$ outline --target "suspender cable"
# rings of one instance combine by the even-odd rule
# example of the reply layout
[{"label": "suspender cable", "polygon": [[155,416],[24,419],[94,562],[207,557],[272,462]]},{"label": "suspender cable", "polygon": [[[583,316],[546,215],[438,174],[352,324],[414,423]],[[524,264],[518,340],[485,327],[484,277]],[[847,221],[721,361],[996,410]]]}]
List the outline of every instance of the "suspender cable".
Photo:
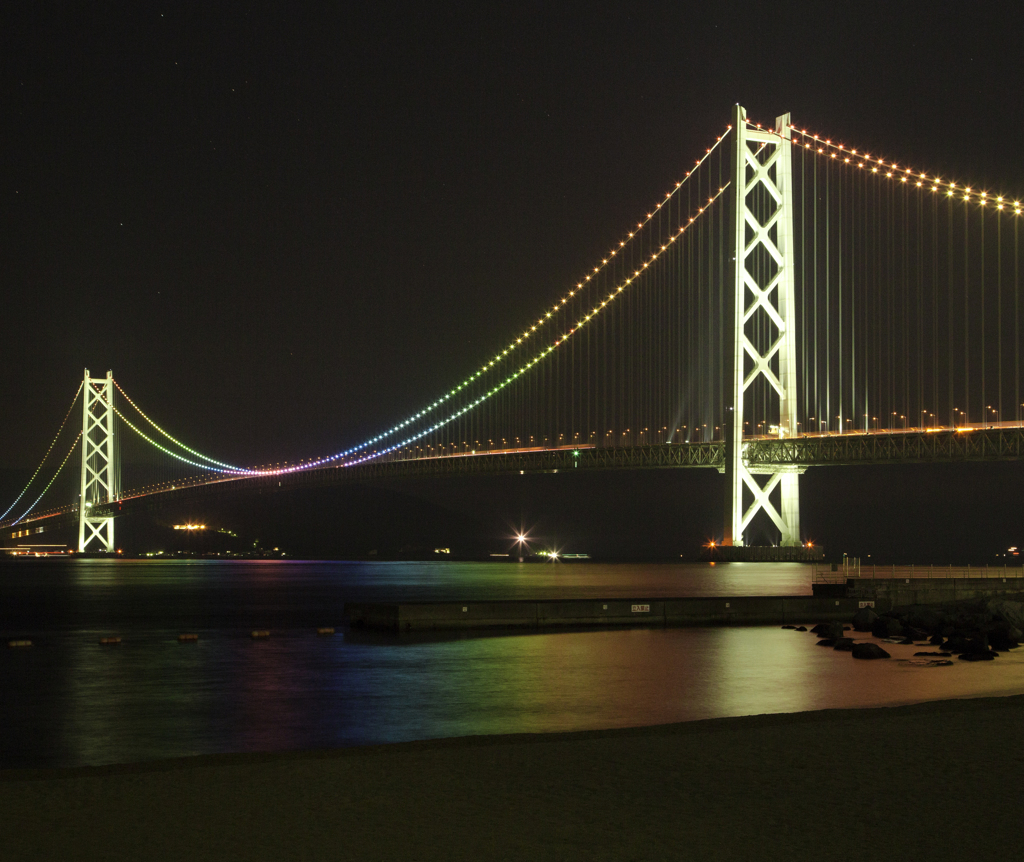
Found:
[{"label": "suspender cable", "polygon": [[887,352],[889,373],[889,398],[887,414],[891,431],[895,427],[896,403],[896,319],[896,241],[895,190],[889,183],[888,208],[889,239],[888,250],[889,254],[888,261],[888,348]]},{"label": "suspender cable", "polygon": [[911,414],[910,403],[910,394],[911,372],[910,366],[911,344],[910,306],[909,249],[909,207],[907,187],[903,184],[902,189],[901,214],[903,247],[902,251],[903,267],[903,361],[902,365],[903,371],[902,416],[904,429],[908,426]]},{"label": "suspender cable", "polygon": [[925,203],[919,192],[918,199],[918,411],[914,416],[920,427],[925,428],[925,263],[924,259],[925,251],[924,221],[923,215]]},{"label": "suspender cable", "polygon": [[801,269],[800,284],[801,374],[803,389],[802,419],[805,433],[809,430],[807,426],[809,413],[808,382],[808,362],[807,343],[808,319],[806,295],[806,262],[807,258],[806,249],[806,193],[805,170],[806,148],[801,146],[800,185],[800,232],[801,244],[800,265]]},{"label": "suspender cable", "polygon": [[839,225],[837,241],[837,253],[839,264],[837,274],[838,335],[839,357],[838,380],[839,432],[843,434],[846,415],[844,407],[844,355],[846,347],[844,341],[843,268],[844,270],[843,240],[845,221],[842,173],[837,169],[839,180],[837,189],[838,203],[838,217]]},{"label": "suspender cable", "polygon": [[826,160],[825,171],[825,318],[825,409],[824,415],[825,421],[824,430],[831,429],[831,368],[832,362],[831,339],[831,332],[832,326],[830,304],[831,299],[830,292],[831,271],[830,266],[830,243],[831,201],[830,197],[831,183],[831,163]]},{"label": "suspender cable", "polygon": [[939,331],[938,236],[938,195],[932,194],[932,270],[931,274],[932,286],[932,404],[937,423],[941,421],[938,381],[939,357],[938,349]]},{"label": "suspender cable", "polygon": [[984,208],[980,213],[980,277],[979,281],[980,299],[980,360],[981,382],[981,408],[983,424],[987,424],[990,418],[987,401],[985,348],[986,336],[985,330],[986,326],[985,275],[985,247],[984,242],[985,230]]},{"label": "suspender cable", "polygon": [[954,277],[953,254],[953,204],[952,195],[947,199],[948,255],[948,300],[947,304],[948,322],[948,406],[950,413],[950,427],[955,427],[956,421],[954,397],[954,316]]},{"label": "suspender cable", "polygon": [[970,339],[969,328],[970,315],[969,294],[969,264],[968,231],[969,204],[965,194],[964,209],[964,357],[965,367],[964,371],[965,389],[964,399],[965,403],[964,413],[965,425],[970,423],[970,373],[969,350]]},{"label": "suspender cable", "polygon": [[812,221],[814,226],[813,275],[814,314],[813,333],[814,355],[814,384],[815,404],[814,431],[820,431],[821,404],[818,373],[818,358],[819,354],[818,335],[818,192],[817,172],[818,161],[815,157],[812,163],[813,183],[813,206]]},{"label": "suspender cable", "polygon": [[1002,257],[1001,226],[1001,211],[997,210],[996,216],[997,228],[997,309],[996,313],[997,327],[997,408],[999,421],[1003,421],[1003,379],[1002,368],[1003,362],[1002,339],[1003,322],[1002,313]]}]

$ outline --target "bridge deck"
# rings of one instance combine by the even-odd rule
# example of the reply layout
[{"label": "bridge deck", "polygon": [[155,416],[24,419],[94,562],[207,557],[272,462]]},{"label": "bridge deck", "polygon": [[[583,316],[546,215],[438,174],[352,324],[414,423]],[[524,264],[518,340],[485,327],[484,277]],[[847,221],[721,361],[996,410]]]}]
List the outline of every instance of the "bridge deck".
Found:
[{"label": "bridge deck", "polygon": [[[724,464],[724,442],[713,441],[696,443],[665,443],[611,448],[591,447],[481,451],[444,456],[372,461],[346,466],[321,467],[276,475],[221,478],[140,493],[127,493],[117,505],[96,507],[96,512],[125,511],[210,496],[255,494],[283,489],[322,486],[396,478],[544,473],[605,470],[636,470],[678,468],[722,468]],[[980,427],[809,434],[785,439],[762,437],[745,439],[745,456],[751,467],[802,467],[884,464],[943,463],[974,461],[1018,460],[1024,457],[1024,426],[1004,424]],[[77,519],[77,508],[71,507],[0,528],[0,537],[8,539],[43,522],[48,526]]]}]

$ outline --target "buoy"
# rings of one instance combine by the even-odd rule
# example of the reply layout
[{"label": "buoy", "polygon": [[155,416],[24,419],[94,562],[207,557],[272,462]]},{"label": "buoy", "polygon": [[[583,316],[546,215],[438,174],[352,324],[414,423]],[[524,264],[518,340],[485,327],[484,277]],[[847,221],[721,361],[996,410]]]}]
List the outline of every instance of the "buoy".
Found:
[{"label": "buoy", "polygon": [[187,633],[178,635],[178,642],[196,642],[199,638],[198,634],[192,633]]},{"label": "buoy", "polygon": [[270,632],[267,630],[253,630],[251,633],[251,637],[254,639],[261,639],[270,637]]},{"label": "buoy", "polygon": [[121,642],[121,638],[117,636],[111,637],[102,637],[98,640],[100,645],[119,645]]},{"label": "buoy", "polygon": [[32,645],[32,641],[27,639],[17,639],[13,640],[8,640],[8,647],[12,648],[31,647]]},{"label": "buoy", "polygon": [[335,629],[332,627],[318,627],[317,630],[317,635],[322,636],[327,636],[335,634]]}]

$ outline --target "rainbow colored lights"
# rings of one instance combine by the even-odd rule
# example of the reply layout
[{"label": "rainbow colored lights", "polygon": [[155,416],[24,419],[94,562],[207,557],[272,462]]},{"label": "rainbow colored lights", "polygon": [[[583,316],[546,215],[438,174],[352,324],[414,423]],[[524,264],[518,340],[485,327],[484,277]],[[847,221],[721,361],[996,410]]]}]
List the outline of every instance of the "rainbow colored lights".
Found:
[{"label": "rainbow colored lights", "polygon": [[[528,340],[549,321],[553,313],[559,311],[575,295],[592,284],[596,276],[615,259],[640,232],[685,185],[694,170],[706,161],[727,136],[730,129],[728,127],[712,147],[707,148],[704,156],[696,160],[694,168],[664,196],[628,236],[613,247],[597,266],[585,276],[533,324],[475,372],[423,409],[378,435],[335,455],[319,459],[298,469],[303,469],[347,457],[362,451],[388,438],[434,411],[471,385]],[[408,442],[412,442],[452,421],[485,400],[534,365],[551,351],[547,350],[540,354],[514,374],[507,378],[503,384],[440,423],[414,436],[379,453],[374,453],[372,457],[391,452]],[[372,456],[365,456],[347,463],[360,463]],[[644,269],[659,256],[654,254]],[[555,347],[562,342],[555,341]]]},{"label": "rainbow colored lights", "polygon": [[283,475],[341,462],[338,466],[361,464],[397,451],[461,418],[534,368],[604,310],[666,252],[724,191],[728,184],[720,188],[656,250],[628,277],[593,305],[592,309],[567,330],[556,335],[553,342],[538,351],[492,387],[447,416],[382,449],[366,451],[426,417],[478,381],[552,321],[552,316],[563,309],[574,296],[596,283],[596,278],[640,233],[686,183],[696,169],[707,160],[728,134],[728,128],[685,175],[652,209],[641,222],[585,276],[531,326],[473,373],[429,405],[383,432],[341,452],[274,469],[245,469],[222,463],[187,447],[158,426],[136,406],[118,384],[118,389],[126,399],[156,430],[183,450],[207,463],[199,463],[174,452],[153,440],[132,424],[114,407],[115,413],[134,431],[152,445],[178,460],[204,470],[237,477]]},{"label": "rainbow colored lights", "polygon": [[[114,384],[125,399],[147,422],[161,434],[185,451],[205,461],[230,472],[246,472],[243,468],[239,468],[232,465],[217,461],[190,448],[173,437],[159,426],[136,405],[115,380]],[[115,412],[134,430],[149,442],[166,452],[168,451],[155,443],[132,426],[114,407]],[[179,458],[187,463],[195,464],[187,459]],[[167,452],[175,457],[174,453]]]},{"label": "rainbow colored lights", "polygon": [[[115,380],[115,385],[126,401],[158,433],[151,436],[127,418],[115,404],[109,405],[116,416],[142,439],[171,458],[197,468],[207,475],[152,487],[165,489],[211,481],[210,473],[220,474],[220,481],[248,477],[283,475],[332,464],[340,467],[364,463],[400,450],[460,419],[535,368],[586,327],[650,269],[716,201],[729,185],[722,186],[677,225],[667,227],[668,235],[659,239],[657,245],[642,254],[642,260],[617,283],[602,282],[601,272],[622,259],[624,253],[671,201],[729,134],[727,129],[686,174],[601,260],[531,325],[467,377],[428,405],[372,438],[335,454],[272,468],[242,468],[209,457],[176,439],[144,413]],[[478,385],[502,363],[513,361],[513,354],[521,356],[504,376],[493,380],[486,390],[470,396],[468,389]],[[575,320],[560,318],[559,314],[569,312],[569,301],[575,297],[578,309],[583,291],[600,286],[603,294],[589,298]],[[80,386],[61,428],[29,483],[1,519],[17,505],[40,472],[58,439],[82,390]],[[80,431],[71,449],[44,490],[18,521],[24,519],[51,487],[82,437]],[[449,414],[431,421],[431,414],[460,396],[467,399]],[[524,351],[539,340],[543,331],[551,339],[545,344],[538,344],[531,355]],[[373,448],[396,436],[401,438],[379,449]],[[166,445],[158,440],[155,436],[164,438]],[[139,493],[153,492],[143,488]],[[658,230],[667,230],[662,223]]]}]

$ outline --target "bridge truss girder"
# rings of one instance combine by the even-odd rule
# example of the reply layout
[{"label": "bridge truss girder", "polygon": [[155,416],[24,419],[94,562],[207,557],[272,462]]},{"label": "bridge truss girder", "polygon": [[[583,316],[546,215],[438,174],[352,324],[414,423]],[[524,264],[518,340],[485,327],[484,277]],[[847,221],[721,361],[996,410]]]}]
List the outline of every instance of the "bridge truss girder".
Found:
[{"label": "bridge truss girder", "polygon": [[[278,476],[245,477],[179,486],[176,490],[122,499],[93,507],[96,515],[112,516],[127,511],[142,511],[211,497],[268,494],[294,491],[299,488],[336,486],[348,483],[433,476],[510,475],[580,471],[699,468],[726,471],[726,451],[723,442],[653,444],[637,447],[490,453],[482,452],[477,455],[366,462],[359,465],[322,467]],[[1024,425],[958,430],[944,429],[901,432],[859,432],[778,439],[762,438],[745,441],[744,452],[750,474],[771,476],[791,468],[800,471],[819,466],[930,464],[1024,460]],[[28,523],[45,522],[48,529],[62,529],[76,521],[79,512],[69,511],[32,518],[0,530],[0,537],[5,539]]]},{"label": "bridge truss girder", "polygon": [[1024,460],[1024,427],[993,427],[966,430],[920,430],[892,433],[858,432],[784,439],[748,441],[745,448],[746,459],[753,470],[773,470],[785,465],[802,467],[875,464],[953,463],[975,461]]}]

